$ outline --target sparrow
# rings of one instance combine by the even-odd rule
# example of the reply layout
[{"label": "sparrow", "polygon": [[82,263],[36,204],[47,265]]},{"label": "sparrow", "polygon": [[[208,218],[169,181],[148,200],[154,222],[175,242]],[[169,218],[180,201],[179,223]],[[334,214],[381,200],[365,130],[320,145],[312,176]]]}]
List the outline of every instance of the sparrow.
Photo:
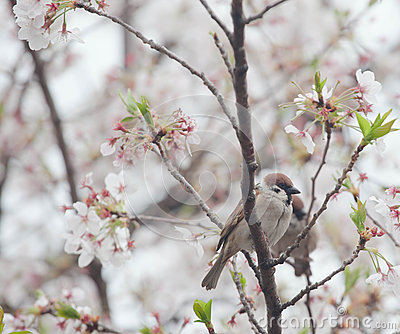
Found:
[{"label": "sparrow", "polygon": [[[288,228],[292,214],[292,195],[300,193],[300,191],[294,187],[290,178],[283,174],[279,173],[273,173],[265,176],[262,183],[256,186],[256,201],[254,209],[255,215],[260,223],[263,230],[268,238],[271,247],[281,238]],[[242,200],[240,201],[235,209],[228,218],[226,223],[220,234],[220,239],[217,247],[217,251],[222,247],[221,251],[215,263],[203,280],[201,285],[208,290],[215,288],[221,273],[225,265],[230,258],[238,252],[242,250],[253,250],[254,246],[251,234],[247,223],[244,217]]]},{"label": "sparrow", "polygon": [[[289,246],[293,244],[296,238],[307,224],[304,209],[304,205],[299,196],[294,195],[292,200],[293,214],[288,228],[286,232],[276,245],[272,249],[273,253],[279,254],[285,251]],[[295,276],[300,276],[303,274],[310,276],[311,272],[309,263],[310,261],[309,254],[316,248],[317,242],[316,230],[311,229],[305,239],[300,242],[300,246],[292,251],[291,255],[294,259]]]}]

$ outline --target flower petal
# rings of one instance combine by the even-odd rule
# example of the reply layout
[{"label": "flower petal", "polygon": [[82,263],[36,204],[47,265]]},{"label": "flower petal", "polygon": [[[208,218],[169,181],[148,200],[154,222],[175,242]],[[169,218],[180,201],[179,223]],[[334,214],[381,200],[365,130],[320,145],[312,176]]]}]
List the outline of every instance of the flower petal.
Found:
[{"label": "flower petal", "polygon": [[284,128],[284,129],[286,133],[294,133],[296,134],[300,132],[296,127],[291,124],[290,124],[288,125]]}]

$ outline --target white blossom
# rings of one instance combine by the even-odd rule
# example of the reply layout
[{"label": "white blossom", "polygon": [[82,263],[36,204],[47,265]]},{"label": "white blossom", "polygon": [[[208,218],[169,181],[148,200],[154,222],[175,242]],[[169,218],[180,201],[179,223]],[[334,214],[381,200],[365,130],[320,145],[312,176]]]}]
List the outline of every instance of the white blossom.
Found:
[{"label": "white blossom", "polygon": [[377,99],[376,96],[380,91],[382,87],[380,83],[377,81],[375,81],[375,76],[373,72],[369,71],[362,72],[359,68],[356,73],[356,77],[359,85],[360,91],[363,97],[368,103],[375,104],[377,103]]},{"label": "white blossom", "polygon": [[110,145],[109,141],[102,143],[100,147],[100,151],[103,156],[107,156],[112,155],[115,151],[115,147]]},{"label": "white blossom", "polygon": [[315,144],[312,139],[311,135],[307,132],[298,130],[294,125],[289,124],[284,129],[286,133],[293,133],[300,139],[302,143],[306,148],[308,153],[312,154],[314,151]]},{"label": "white blossom", "polygon": [[123,199],[125,193],[126,185],[125,183],[123,171],[122,170],[119,174],[111,173],[107,174],[105,178],[105,182],[106,188],[115,199],[119,201]]}]

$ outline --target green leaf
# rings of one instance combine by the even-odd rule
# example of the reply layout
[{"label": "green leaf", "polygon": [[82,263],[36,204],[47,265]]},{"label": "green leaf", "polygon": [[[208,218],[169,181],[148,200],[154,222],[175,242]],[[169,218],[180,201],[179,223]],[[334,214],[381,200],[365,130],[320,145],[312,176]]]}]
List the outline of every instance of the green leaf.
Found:
[{"label": "green leaf", "polygon": [[365,207],[365,201],[363,204],[358,198],[357,200],[357,209],[355,209],[352,205],[352,208],[354,212],[350,213],[350,217],[353,221],[357,228],[359,232],[363,232],[365,229],[366,212]]},{"label": "green leaf", "polygon": [[346,267],[344,272],[345,274],[345,290],[344,295],[346,295],[353,287],[359,278],[360,277],[361,267],[359,267],[354,270],[349,269],[349,267]]},{"label": "green leaf", "polygon": [[8,333],[10,334],[32,334],[32,332],[30,331],[15,331],[13,332]]},{"label": "green leaf", "polygon": [[194,302],[193,307],[193,309],[195,313],[198,317],[203,322],[207,321],[207,315],[205,309],[206,303],[200,300],[196,299]]},{"label": "green leaf", "polygon": [[373,132],[374,139],[376,139],[383,136],[392,131],[395,131],[399,129],[392,129],[393,124],[396,120],[395,119],[383,125],[374,131]]},{"label": "green leaf", "polygon": [[[392,111],[392,108],[381,117],[380,113],[378,115],[374,121],[370,126],[370,128],[365,134],[363,130],[364,140],[366,144],[368,144],[374,140],[383,136],[387,134],[392,131],[396,131],[399,129],[392,129],[392,127],[396,119],[392,120],[385,124],[383,124],[383,123]],[[358,115],[356,119],[359,119]],[[360,127],[362,129],[361,124]]]},{"label": "green leaf", "polygon": [[369,121],[356,112],[356,114],[357,120],[364,137],[366,137],[371,127]]},{"label": "green leaf", "polygon": [[151,334],[152,332],[150,328],[146,327],[142,329],[139,331],[141,334]]},{"label": "green leaf", "polygon": [[130,116],[123,118],[121,121],[121,123],[124,123],[129,122],[134,120],[135,118],[131,116]]},{"label": "green leaf", "polygon": [[310,329],[306,328],[302,330],[298,333],[301,334],[306,334],[310,331],[308,330]]},{"label": "green leaf", "polygon": [[139,113],[138,112],[138,111],[135,99],[134,99],[130,90],[128,89],[126,101],[123,97],[121,93],[119,93],[119,96],[121,100],[125,106],[127,111],[134,116],[137,117],[141,114]]},{"label": "green leaf", "polygon": [[58,302],[58,307],[56,307],[57,315],[57,316],[62,317],[68,319],[80,319],[80,314],[70,305],[66,303],[60,302]]},{"label": "green leaf", "polygon": [[0,307],[0,334],[2,333],[4,326],[3,320],[4,318],[4,312],[1,306]]},{"label": "green leaf", "polygon": [[207,318],[208,322],[211,322],[211,313],[212,299],[210,299],[205,306],[205,311]]},{"label": "green leaf", "polygon": [[139,110],[144,118],[146,122],[150,127],[154,127],[154,121],[152,117],[147,99],[143,96],[142,95],[141,100],[142,103],[135,102]]},{"label": "green leaf", "polygon": [[203,323],[207,324],[207,321],[198,319],[193,321],[194,322]]}]

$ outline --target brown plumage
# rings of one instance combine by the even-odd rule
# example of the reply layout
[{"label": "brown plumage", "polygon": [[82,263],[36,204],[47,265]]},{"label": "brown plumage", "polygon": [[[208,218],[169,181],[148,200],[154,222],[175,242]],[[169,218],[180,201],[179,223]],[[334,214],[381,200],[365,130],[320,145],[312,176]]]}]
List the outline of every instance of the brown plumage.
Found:
[{"label": "brown plumage", "polygon": [[[258,186],[256,190],[256,202],[254,211],[261,225],[269,240],[270,245],[275,244],[282,236],[288,227],[292,213],[292,208],[291,203],[292,195],[299,192],[293,185],[292,181],[286,176],[280,173],[274,173],[266,176],[263,181],[263,184]],[[222,249],[214,265],[202,281],[202,286],[211,289],[216,287],[220,275],[227,261],[235,254],[241,250],[251,250],[254,248],[252,238],[247,223],[244,218],[242,201],[239,201],[238,205],[228,218],[225,226],[221,232],[217,250]]]}]

